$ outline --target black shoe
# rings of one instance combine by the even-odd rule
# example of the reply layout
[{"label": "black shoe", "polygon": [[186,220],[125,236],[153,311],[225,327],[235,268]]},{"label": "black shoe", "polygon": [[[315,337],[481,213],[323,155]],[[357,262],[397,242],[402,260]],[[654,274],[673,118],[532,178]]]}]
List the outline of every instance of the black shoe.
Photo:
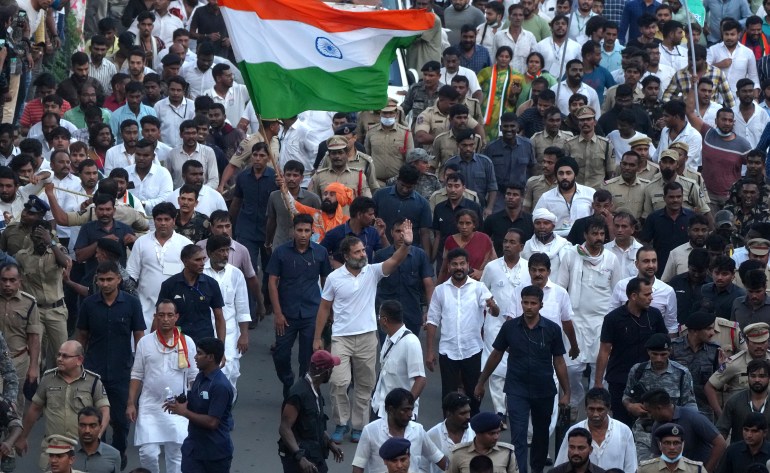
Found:
[{"label": "black shoe", "polygon": [[125,470],[125,469],[127,465],[127,456],[125,453],[121,453],[121,464],[120,469],[121,471]]},{"label": "black shoe", "polygon": [[554,465],[554,461],[549,457],[547,457],[545,464],[547,466],[552,466]]}]

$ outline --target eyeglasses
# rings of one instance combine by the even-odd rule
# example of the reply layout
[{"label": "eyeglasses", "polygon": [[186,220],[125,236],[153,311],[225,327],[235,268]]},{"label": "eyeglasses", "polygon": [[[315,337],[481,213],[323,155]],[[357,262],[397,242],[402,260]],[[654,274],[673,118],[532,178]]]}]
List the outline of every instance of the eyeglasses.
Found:
[{"label": "eyeglasses", "polygon": [[56,357],[66,359],[75,358],[81,355],[71,355],[63,353],[57,353]]}]

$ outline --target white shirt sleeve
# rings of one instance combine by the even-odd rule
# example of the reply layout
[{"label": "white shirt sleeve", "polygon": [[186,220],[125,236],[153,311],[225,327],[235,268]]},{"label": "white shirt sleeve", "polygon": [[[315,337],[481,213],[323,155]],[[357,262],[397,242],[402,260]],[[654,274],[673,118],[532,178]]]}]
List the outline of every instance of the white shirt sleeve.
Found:
[{"label": "white shirt sleeve", "polygon": [[244,276],[240,269],[233,267],[235,275],[234,278],[235,301],[236,322],[238,323],[251,322],[251,318],[248,297],[248,292]]},{"label": "white shirt sleeve", "polygon": [[371,456],[371,452],[373,448],[373,444],[370,433],[373,425],[376,426],[379,424],[367,424],[363,429],[359,442],[357,446],[354,458],[352,462],[352,466],[362,468],[366,471],[369,459]]},{"label": "white shirt sleeve", "polygon": [[440,326],[441,319],[442,305],[443,289],[440,285],[434,292],[430,302],[428,313],[428,318],[427,323],[433,325],[437,327]]}]

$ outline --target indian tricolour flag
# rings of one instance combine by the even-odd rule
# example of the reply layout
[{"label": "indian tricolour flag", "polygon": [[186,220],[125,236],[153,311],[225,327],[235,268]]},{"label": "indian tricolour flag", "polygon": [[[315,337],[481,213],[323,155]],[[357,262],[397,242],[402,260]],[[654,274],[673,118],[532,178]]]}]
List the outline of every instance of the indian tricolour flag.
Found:
[{"label": "indian tricolour flag", "polygon": [[306,110],[351,111],[378,109],[386,105],[389,69],[397,48],[406,47],[421,34],[433,26],[435,16],[422,10],[385,11],[349,11],[336,9],[318,0],[219,0],[239,68],[249,89],[256,111],[264,117],[286,118]]}]

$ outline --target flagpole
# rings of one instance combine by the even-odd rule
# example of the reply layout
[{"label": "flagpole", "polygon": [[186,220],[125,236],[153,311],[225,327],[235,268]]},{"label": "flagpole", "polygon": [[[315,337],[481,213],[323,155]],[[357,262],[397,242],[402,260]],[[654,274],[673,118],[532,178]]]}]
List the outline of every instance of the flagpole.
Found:
[{"label": "flagpole", "polygon": [[692,62],[692,71],[691,88],[696,88],[695,105],[696,111],[700,117],[699,102],[697,95],[697,83],[695,84],[692,83],[695,79],[697,71],[695,52],[695,44],[692,30],[692,26],[691,17],[688,5],[688,1],[685,0],[681,2],[685,9],[685,18],[686,18],[689,35],[689,48],[691,56]]}]

